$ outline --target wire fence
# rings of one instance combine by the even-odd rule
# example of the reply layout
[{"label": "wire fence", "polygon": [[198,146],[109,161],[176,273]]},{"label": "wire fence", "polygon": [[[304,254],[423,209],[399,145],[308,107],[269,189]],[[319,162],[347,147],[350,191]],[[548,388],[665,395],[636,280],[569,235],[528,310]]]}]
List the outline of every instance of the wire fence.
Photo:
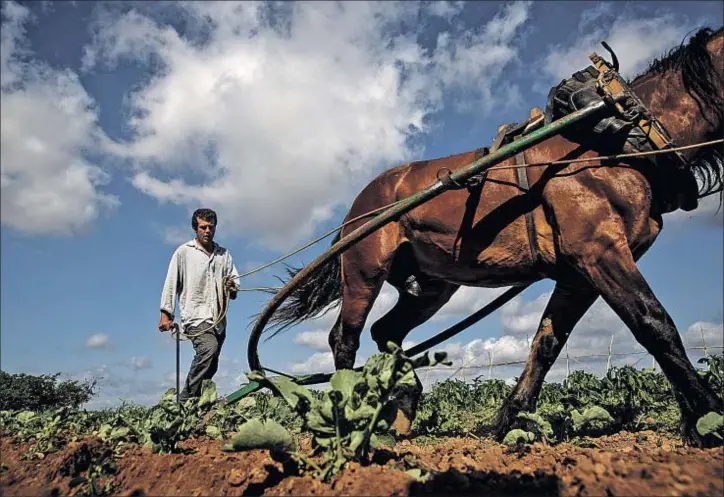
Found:
[{"label": "wire fence", "polygon": [[[567,342],[563,353],[555,363],[565,359],[566,370],[565,377],[570,375],[571,361],[580,365],[582,359],[607,358],[604,376],[608,373],[611,368],[612,358],[623,357],[642,356],[632,364],[635,368],[647,356],[652,359],[652,369],[656,370],[657,364],[654,358],[646,351],[622,352],[613,352],[614,335],[612,334],[607,353],[596,353],[572,356],[568,352]],[[464,358],[462,364],[456,368],[443,380],[449,380],[454,378],[462,372],[488,370],[487,379],[493,379],[494,368],[521,365],[526,365],[528,358],[520,360],[494,362],[494,349],[487,349],[488,359],[487,364],[481,364],[476,360],[476,364],[466,364]],[[711,350],[723,350],[724,346],[707,345],[703,330],[700,327],[702,346],[696,346],[684,347],[688,351],[702,351],[706,358]],[[424,384],[429,384],[430,374],[435,373],[449,373],[453,367],[434,366],[427,368],[421,368],[425,376],[422,380]],[[529,336],[527,341],[529,348],[532,342]]]}]

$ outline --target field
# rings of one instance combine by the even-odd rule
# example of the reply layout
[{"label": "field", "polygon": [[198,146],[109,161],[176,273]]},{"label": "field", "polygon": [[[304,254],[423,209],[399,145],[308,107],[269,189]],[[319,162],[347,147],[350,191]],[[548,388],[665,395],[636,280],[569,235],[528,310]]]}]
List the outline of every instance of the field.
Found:
[{"label": "field", "polygon": [[[0,492],[4,495],[512,495],[724,495],[724,447],[699,449],[684,447],[677,435],[679,413],[663,374],[629,367],[612,368],[603,379],[575,370],[563,384],[545,383],[536,413],[522,413],[517,426],[501,445],[486,435],[493,415],[510,388],[502,381],[441,381],[425,396],[409,437],[400,436],[392,427],[396,411],[390,391],[411,380],[411,362],[396,352],[372,357],[363,372],[338,374],[327,391],[310,391],[280,380],[269,384],[276,394],[261,392],[232,405],[217,403],[214,383],[207,382],[202,398],[177,406],[172,389],[153,407],[125,406],[112,410],[90,412],[65,408],[41,412],[0,411]],[[723,356],[713,356],[702,362],[701,375],[721,394]],[[711,414],[697,425],[705,440],[717,443],[724,432],[721,415]]]}]

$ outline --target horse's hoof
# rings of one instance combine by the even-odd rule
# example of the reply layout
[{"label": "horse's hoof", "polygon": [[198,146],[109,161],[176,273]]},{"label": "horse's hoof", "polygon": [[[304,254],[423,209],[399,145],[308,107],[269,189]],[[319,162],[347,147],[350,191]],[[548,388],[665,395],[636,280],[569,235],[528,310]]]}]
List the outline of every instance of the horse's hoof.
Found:
[{"label": "horse's hoof", "polygon": [[397,411],[397,415],[393,423],[392,428],[402,435],[408,435],[411,433],[412,421],[408,417],[402,410],[398,409]]}]

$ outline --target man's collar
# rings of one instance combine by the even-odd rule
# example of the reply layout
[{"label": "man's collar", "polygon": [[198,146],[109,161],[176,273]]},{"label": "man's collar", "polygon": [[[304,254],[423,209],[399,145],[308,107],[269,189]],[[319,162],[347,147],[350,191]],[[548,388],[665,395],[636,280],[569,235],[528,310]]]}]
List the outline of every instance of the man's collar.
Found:
[{"label": "man's collar", "polygon": [[[208,253],[201,245],[198,241],[197,238],[195,238],[186,243],[186,246],[192,247],[205,252],[206,253]],[[213,244],[213,249],[212,254],[217,254],[219,253],[221,248],[219,244],[216,242],[212,242]]]}]

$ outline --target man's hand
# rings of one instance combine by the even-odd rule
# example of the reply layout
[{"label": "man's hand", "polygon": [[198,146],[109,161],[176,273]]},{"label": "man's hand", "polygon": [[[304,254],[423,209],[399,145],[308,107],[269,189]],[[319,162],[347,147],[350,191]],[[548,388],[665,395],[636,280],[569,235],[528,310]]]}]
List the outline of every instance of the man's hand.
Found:
[{"label": "man's hand", "polygon": [[225,281],[225,289],[229,292],[237,293],[236,292],[236,288],[237,290],[236,284],[233,277],[227,277]]},{"label": "man's hand", "polygon": [[227,277],[225,280],[225,286],[224,284],[225,289],[229,294],[230,301],[231,300],[235,300],[237,296],[237,287],[235,282],[235,278],[231,277]]},{"label": "man's hand", "polygon": [[173,327],[173,318],[168,315],[165,312],[161,311],[160,323],[159,324],[158,329],[162,332],[171,330]]}]

